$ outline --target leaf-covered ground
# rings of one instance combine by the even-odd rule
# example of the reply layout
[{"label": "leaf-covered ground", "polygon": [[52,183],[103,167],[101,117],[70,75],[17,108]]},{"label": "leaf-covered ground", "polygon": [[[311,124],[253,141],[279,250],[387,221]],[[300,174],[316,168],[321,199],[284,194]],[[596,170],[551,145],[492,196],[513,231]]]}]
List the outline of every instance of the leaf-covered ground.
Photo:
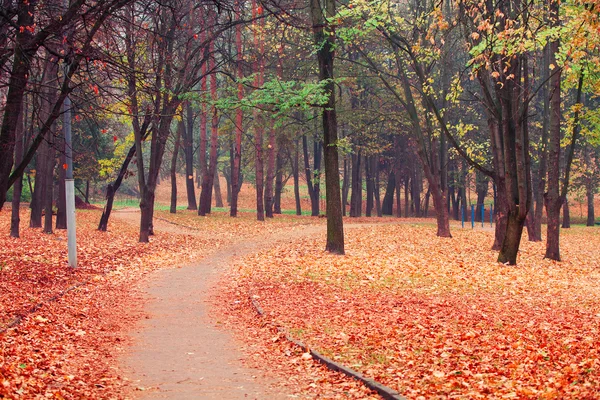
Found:
[{"label": "leaf-covered ground", "polygon": [[[0,333],[0,353],[0,398],[123,398],[127,383],[120,374],[117,363],[119,352],[127,343],[126,332],[137,319],[143,316],[140,306],[142,302],[137,289],[144,276],[155,269],[176,267],[202,258],[224,245],[289,228],[293,225],[312,223],[310,217],[300,221],[284,217],[262,223],[256,222],[250,213],[235,220],[218,213],[202,218],[191,212],[181,212],[174,216],[166,212],[156,211],[158,221],[168,220],[151,240],[150,244],[137,243],[139,213],[117,212],[111,220],[108,232],[97,232],[96,227],[100,217],[100,211],[77,211],[77,222],[79,267],[73,271],[67,266],[66,233],[60,230],[49,236],[38,229],[23,228],[20,239],[9,238],[10,212],[4,210],[0,216],[0,265]],[[28,212],[22,210],[22,224],[28,223]],[[22,319],[21,323],[12,328],[6,329],[16,319]]]},{"label": "leaf-covered ground", "polygon": [[[454,239],[437,238],[432,224],[390,224],[346,229],[346,256],[332,256],[323,251],[324,236],[286,244],[244,259],[229,277],[229,297],[234,299],[227,311],[230,317],[244,323],[253,312],[247,301],[249,295],[254,296],[268,315],[262,321],[279,325],[311,347],[397,390],[409,398],[514,398],[597,399],[600,389],[600,229],[578,227],[564,231],[561,238],[563,263],[543,260],[544,243],[530,243],[524,238],[517,267],[496,264],[497,253],[490,251],[493,233],[487,230],[453,229]],[[281,358],[289,358],[288,364],[298,362],[298,354],[286,354],[285,344],[281,344]],[[280,341],[276,338],[270,343],[263,339],[263,347],[276,347]]]}]

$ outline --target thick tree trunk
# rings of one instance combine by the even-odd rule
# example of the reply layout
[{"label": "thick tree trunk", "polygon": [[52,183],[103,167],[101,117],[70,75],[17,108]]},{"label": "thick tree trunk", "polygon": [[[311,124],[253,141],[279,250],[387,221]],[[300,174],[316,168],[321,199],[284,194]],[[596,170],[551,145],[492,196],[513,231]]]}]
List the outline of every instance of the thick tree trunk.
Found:
[{"label": "thick tree trunk", "polygon": [[[561,68],[556,68],[551,73],[549,82],[550,94],[550,108],[548,154],[548,188],[546,195],[547,208],[546,209],[548,218],[547,225],[547,233],[546,252],[545,257],[556,261],[560,261],[560,246],[559,242],[560,228],[560,210],[562,205],[562,201],[559,184],[560,176],[560,153],[561,131],[560,121],[561,117],[561,97],[560,93],[561,87]],[[557,27],[560,25],[559,18],[559,5],[558,1],[551,1],[549,7],[551,20],[553,20],[552,25]],[[549,42],[550,63],[557,66],[557,58],[559,51],[559,40],[555,39]]]},{"label": "thick tree trunk", "polygon": [[[218,124],[219,120],[216,106],[213,104],[211,111],[212,115],[210,148],[209,157],[209,164],[205,171],[202,181],[202,185],[198,213],[201,217],[211,212],[212,202],[212,195],[215,175],[217,167],[218,147]],[[216,76],[214,73],[210,76],[211,96],[213,101],[217,101],[217,81]],[[209,57],[209,68],[211,71],[214,69],[215,63],[214,57]],[[214,48],[214,43],[209,44],[209,51],[211,54]]]},{"label": "thick tree trunk", "polygon": [[535,241],[542,241],[542,220],[544,208],[544,194],[546,190],[547,163],[548,161],[548,147],[549,127],[550,109],[548,84],[549,74],[549,66],[550,62],[549,57],[549,46],[547,45],[543,49],[544,54],[541,67],[541,77],[543,84],[541,90],[541,95],[543,103],[542,122],[542,134],[539,153],[539,165],[536,184],[535,196],[534,225]]},{"label": "thick tree trunk", "polygon": [[[33,32],[28,29],[17,30],[14,49],[13,64],[8,84],[8,90],[4,104],[2,123],[0,130],[0,210],[4,205],[9,185],[9,181],[14,159],[14,150],[18,119],[22,111],[23,99],[27,86],[31,61],[37,49],[32,42]],[[18,2],[16,27],[29,27],[34,25],[34,18],[37,1]]]},{"label": "thick tree trunk", "polygon": [[521,239],[523,228],[523,220],[519,217],[518,210],[509,212],[508,214],[505,238],[502,244],[499,255],[498,262],[510,265],[516,265],[518,251]]},{"label": "thick tree trunk", "polygon": [[586,186],[587,208],[587,217],[586,226],[595,226],[595,220],[594,199],[594,195],[595,189],[593,185],[592,179],[590,179]]},{"label": "thick tree trunk", "polygon": [[325,82],[324,90],[328,98],[327,104],[324,105],[322,118],[323,124],[323,140],[325,164],[326,194],[327,232],[326,251],[336,254],[344,254],[344,241],[341,198],[337,141],[337,123],[335,101],[334,72],[334,63],[335,35],[333,27],[329,27],[326,32],[327,20],[336,14],[335,0],[324,0],[325,15],[318,0],[311,0],[310,4],[315,42],[317,46],[317,58],[319,66],[319,81]]},{"label": "thick tree trunk", "polygon": [[[16,238],[20,238],[20,206],[23,183],[23,178],[21,175],[15,182],[13,186],[13,196],[11,206],[12,207],[11,214],[11,225],[10,236]],[[23,157],[24,147],[24,137],[23,114],[27,113],[24,109],[19,115],[17,127],[15,134],[16,145],[15,146],[15,163],[18,165],[21,161]]]},{"label": "thick tree trunk", "polygon": [[397,179],[395,175],[394,171],[391,171],[388,176],[388,182],[386,186],[386,189],[383,201],[382,210],[382,215],[393,215],[393,203],[394,191],[397,185],[396,182]]},{"label": "thick tree trunk", "polygon": [[193,155],[194,148],[193,147],[193,110],[189,100],[186,104],[186,119],[187,121],[184,128],[184,137],[183,146],[185,155],[186,173],[186,188],[188,204],[187,210],[197,210],[197,205],[195,191]]},{"label": "thick tree trunk", "polygon": [[362,214],[362,158],[361,150],[357,151],[359,152],[352,154],[352,186],[351,190],[350,211],[350,217],[360,217]]}]

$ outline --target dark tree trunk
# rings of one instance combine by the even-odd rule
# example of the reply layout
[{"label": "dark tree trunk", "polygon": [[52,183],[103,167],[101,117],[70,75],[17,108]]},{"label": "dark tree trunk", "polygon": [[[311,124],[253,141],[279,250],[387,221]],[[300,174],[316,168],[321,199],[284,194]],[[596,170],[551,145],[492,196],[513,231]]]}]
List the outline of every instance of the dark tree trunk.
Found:
[{"label": "dark tree trunk", "polygon": [[[187,136],[186,132],[186,128],[181,120],[178,124],[178,128],[172,154],[170,171],[171,187],[170,213],[176,213],[177,207],[177,164],[178,154],[182,133],[184,137]],[[186,187],[190,178],[186,177]],[[191,181],[193,187],[193,178]],[[187,171],[187,164],[186,169]]]},{"label": "dark tree trunk", "polygon": [[[241,186],[240,171],[241,173],[241,150],[243,130],[243,111],[240,106],[236,111],[235,128],[235,139],[233,151],[233,155],[231,165],[231,186],[230,217],[236,217],[238,212],[238,196]],[[242,79],[244,75],[243,70],[242,28],[242,24],[237,24],[235,29],[236,35],[237,70],[236,72],[238,80],[237,95],[240,103],[244,96]],[[240,19],[240,13],[241,1],[235,1],[235,12],[238,19]]]},{"label": "dark tree trunk", "polygon": [[591,177],[586,185],[587,209],[587,217],[586,226],[595,226],[595,221],[594,198],[594,194],[595,190],[592,179]]},{"label": "dark tree trunk", "polygon": [[48,164],[47,159],[48,148],[47,141],[44,141],[40,147],[36,157],[36,167],[34,181],[34,189],[32,193],[30,204],[31,211],[30,214],[30,222],[29,224],[30,228],[40,228],[42,225],[42,220],[43,200],[45,196],[46,185],[45,184],[47,165]]},{"label": "dark tree trunk", "polygon": [[376,212],[378,217],[382,217],[382,209],[380,195],[380,182],[379,165],[377,156],[373,156],[374,158],[373,165],[373,169],[372,173],[375,175],[374,184],[374,190],[375,204]]},{"label": "dark tree trunk", "polygon": [[215,202],[215,206],[220,208],[224,207],[221,190],[219,172],[218,168],[215,169],[214,183],[213,188],[214,186]]},{"label": "dark tree trunk", "polygon": [[311,203],[311,216],[318,216],[320,212],[319,207],[320,209],[320,185],[319,181],[320,177],[321,153],[321,148],[315,137],[314,147],[314,169],[311,170],[310,165],[310,161],[308,153],[308,144],[306,135],[303,135],[302,142],[303,140],[303,150],[305,171],[308,190]]},{"label": "dark tree trunk", "polygon": [[[218,126],[219,120],[216,107],[214,104],[211,109],[212,115],[210,148],[209,157],[209,164],[205,171],[202,181],[202,185],[199,205],[198,210],[198,214],[202,216],[211,213],[212,201],[212,195],[214,183],[214,180],[217,168],[218,148]],[[213,101],[217,101],[217,82],[216,75],[212,73],[210,82],[211,90],[211,97]],[[209,69],[212,70],[215,64],[214,57],[210,57],[209,62]],[[209,46],[211,53],[214,45],[213,46],[212,42]]]},{"label": "dark tree trunk", "polygon": [[[19,116],[22,112],[23,98],[27,86],[31,61],[37,49],[32,40],[33,33],[28,29],[17,30],[13,60],[13,64],[8,84],[8,89],[4,105],[2,123],[0,130],[0,210],[4,205],[9,186],[9,181],[14,159],[14,148]],[[34,25],[34,18],[37,1],[18,2],[16,27],[29,27]]]},{"label": "dark tree trunk", "polygon": [[374,177],[372,167],[372,162],[373,156],[366,156],[365,159],[365,164],[366,186],[366,197],[367,195],[366,204],[366,211],[365,213],[367,217],[371,217],[374,204]]},{"label": "dark tree trunk", "polygon": [[273,126],[270,126],[267,150],[267,167],[264,196],[265,214],[267,218],[273,218],[274,185],[273,187],[276,172],[275,165],[276,139],[275,130]]},{"label": "dark tree trunk", "polygon": [[49,234],[53,234],[53,222],[52,215],[53,217],[54,179],[55,156],[54,141],[54,133],[51,133],[49,137],[49,146],[47,166],[45,182],[46,187],[44,201],[44,210],[45,214],[43,231]]},{"label": "dark tree trunk", "polygon": [[319,0],[311,0],[310,4],[315,42],[317,46],[317,58],[319,66],[319,80],[326,82],[324,89],[328,99],[327,104],[324,105],[322,118],[323,124],[323,140],[325,164],[327,231],[326,251],[336,254],[344,254],[344,239],[339,176],[337,123],[335,103],[334,70],[334,56],[335,42],[334,29],[329,27],[326,34],[327,21],[336,14],[335,0],[324,0],[325,14]]},{"label": "dark tree trunk", "polygon": [[414,211],[414,215],[417,217],[422,217],[421,206],[421,197],[422,181],[420,175],[416,170],[415,175],[412,181],[412,191],[411,191],[413,203]]},{"label": "dark tree trunk", "polygon": [[[60,160],[58,168],[59,173],[58,184],[57,210],[56,223],[56,229],[67,229],[66,214],[66,190],[65,186],[66,174],[66,170],[63,165],[66,165],[66,158],[64,136],[61,136],[60,141]],[[86,197],[86,204],[87,202],[87,195]]]},{"label": "dark tree trunk", "polygon": [[404,186],[404,196],[405,218],[409,218],[409,206],[410,208],[409,197],[410,179],[409,175],[405,177]]},{"label": "dark tree trunk", "polygon": [[396,188],[395,192],[396,196],[396,217],[401,219],[402,215],[401,191],[402,187],[401,186],[400,179],[396,179]]},{"label": "dark tree trunk", "polygon": [[563,213],[562,228],[563,228],[567,229],[571,227],[570,218],[570,213],[568,199],[565,198],[563,205]]},{"label": "dark tree trunk", "polygon": [[477,203],[475,215],[475,221],[479,222],[483,222],[482,220],[482,216],[481,212],[485,205],[484,203],[488,192],[488,178],[479,172],[476,172],[476,183]]},{"label": "dark tree trunk", "polygon": [[194,148],[193,147],[193,110],[189,100],[186,104],[186,119],[187,121],[184,128],[184,137],[183,146],[185,155],[186,173],[186,185],[188,205],[187,210],[197,210],[197,205],[195,191],[193,155]]},{"label": "dark tree trunk", "polygon": [[431,186],[429,186],[425,196],[424,205],[424,212],[423,216],[426,218],[430,217],[429,216],[429,205],[431,193]]},{"label": "dark tree trunk", "polygon": [[295,143],[294,158],[292,164],[292,169],[294,184],[294,191],[296,211],[296,215],[302,215],[300,196],[299,183],[299,144],[297,139]]},{"label": "dark tree trunk", "polygon": [[544,194],[546,190],[546,179],[547,173],[548,151],[549,123],[550,112],[549,93],[548,87],[549,85],[549,66],[550,62],[549,57],[549,45],[544,46],[541,70],[541,76],[542,82],[541,95],[543,103],[542,124],[542,134],[539,153],[539,165],[536,184],[535,197],[534,222],[534,227],[535,241],[542,241],[542,221],[544,206]]},{"label": "dark tree trunk", "polygon": [[362,158],[361,150],[358,150],[358,153],[352,155],[352,186],[351,190],[350,211],[350,217],[360,217],[362,214]]},{"label": "dark tree trunk", "polygon": [[[10,236],[16,238],[20,238],[20,206],[23,183],[23,178],[21,175],[15,182],[13,186],[13,196],[11,206],[12,206],[11,215],[11,227]],[[15,148],[15,163],[18,165],[21,161],[23,157],[25,139],[24,141],[24,136],[23,114],[27,113],[24,109],[19,115],[17,127],[15,134],[16,145]]]},{"label": "dark tree trunk", "polygon": [[284,187],[283,176],[284,160],[281,143],[278,147],[279,149],[277,153],[276,162],[275,187],[274,202],[274,214],[282,214],[281,205],[281,198]]},{"label": "dark tree trunk", "polygon": [[391,171],[389,174],[382,206],[382,211],[383,215],[393,215],[393,203],[394,191],[396,187],[396,177],[394,171]]},{"label": "dark tree trunk", "polygon": [[[548,144],[548,189],[546,193],[547,231],[546,251],[545,258],[557,261],[560,261],[560,245],[559,241],[560,229],[560,210],[562,205],[562,201],[559,184],[560,176],[560,153],[561,131],[560,123],[561,115],[561,97],[560,93],[561,87],[561,68],[556,68],[551,73],[549,81],[550,95],[549,139]],[[560,26],[559,15],[559,5],[558,1],[551,1],[549,7],[551,21],[553,21],[551,25],[556,27]],[[550,64],[557,65],[557,58],[559,51],[559,40],[555,39],[549,42],[549,46]]]}]

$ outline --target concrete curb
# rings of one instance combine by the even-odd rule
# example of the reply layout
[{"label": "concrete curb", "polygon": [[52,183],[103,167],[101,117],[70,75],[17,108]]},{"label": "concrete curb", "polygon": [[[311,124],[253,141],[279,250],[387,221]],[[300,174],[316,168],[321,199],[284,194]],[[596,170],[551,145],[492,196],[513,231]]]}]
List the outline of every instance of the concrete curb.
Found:
[{"label": "concrete curb", "polygon": [[[267,322],[276,328],[280,333],[284,335],[287,340],[303,350],[305,352],[309,352],[313,359],[324,365],[329,369],[346,375],[360,381],[369,388],[375,391],[385,400],[407,400],[407,399],[394,390],[372,379],[367,377],[352,369],[336,362],[326,357],[314,350],[310,349],[303,343],[293,338],[281,327],[271,322]],[[249,294],[249,298],[257,314],[262,317],[266,317],[264,312],[252,294]]]}]

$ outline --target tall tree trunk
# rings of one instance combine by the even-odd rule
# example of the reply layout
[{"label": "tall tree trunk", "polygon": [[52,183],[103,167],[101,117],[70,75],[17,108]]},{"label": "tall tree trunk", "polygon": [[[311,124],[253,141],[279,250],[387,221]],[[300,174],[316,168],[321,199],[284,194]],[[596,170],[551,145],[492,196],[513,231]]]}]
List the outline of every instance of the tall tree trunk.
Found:
[{"label": "tall tree trunk", "polygon": [[66,175],[66,170],[64,167],[66,164],[66,158],[65,147],[64,134],[60,139],[60,154],[58,170],[59,171],[58,184],[57,208],[56,225],[56,229],[67,229],[66,214],[66,189],[65,185]]},{"label": "tall tree trunk", "polygon": [[[235,126],[235,137],[233,153],[233,161],[231,164],[231,188],[230,217],[236,217],[238,212],[238,195],[241,184],[240,178],[241,162],[241,149],[243,130],[243,111],[240,106],[236,111]],[[237,66],[236,77],[238,81],[237,90],[238,101],[242,102],[244,95],[242,79],[244,75],[243,70],[242,28],[242,24],[237,24],[235,29],[236,37]],[[237,18],[240,19],[241,0],[235,1],[235,10]]]},{"label": "tall tree trunk", "polygon": [[275,167],[276,141],[275,129],[273,121],[269,130],[268,144],[267,147],[267,167],[264,196],[265,214],[267,218],[273,218],[274,185],[273,187],[276,172]]},{"label": "tall tree trunk", "polygon": [[[9,185],[9,181],[14,159],[14,148],[19,115],[22,111],[23,99],[27,86],[31,61],[37,49],[33,43],[33,32],[28,29],[17,30],[14,48],[13,63],[8,84],[8,90],[4,104],[2,123],[0,130],[0,210],[4,205]],[[16,27],[29,27],[34,25],[34,18],[37,1],[32,0],[18,2]]]},{"label": "tall tree trunk", "polygon": [[184,142],[183,144],[185,156],[186,172],[186,188],[188,204],[187,210],[197,210],[197,206],[195,190],[194,173],[193,150],[194,152],[193,143],[193,110],[189,100],[186,104],[186,123],[184,129]]},{"label": "tall tree trunk", "polygon": [[350,212],[350,217],[360,217],[362,213],[362,158],[361,150],[358,150],[358,152],[352,154],[352,185],[351,189]]},{"label": "tall tree trunk", "polygon": [[397,179],[395,175],[394,171],[391,171],[388,176],[388,180],[384,197],[383,201],[382,210],[383,215],[393,215],[393,203],[394,191],[397,185],[396,182]]},{"label": "tall tree trunk", "polygon": [[534,218],[534,225],[535,241],[542,241],[542,221],[544,206],[544,194],[546,190],[546,182],[548,155],[549,122],[550,114],[550,108],[548,82],[549,78],[550,64],[549,45],[544,46],[542,64],[540,68],[542,73],[542,82],[541,95],[543,103],[542,124],[542,134],[540,148],[538,157],[539,159],[539,165],[536,184]]},{"label": "tall tree trunk", "polygon": [[[20,238],[20,206],[23,183],[23,178],[21,175],[15,182],[13,186],[13,196],[11,206],[12,207],[11,214],[11,227],[10,236],[16,238]],[[15,148],[15,163],[18,165],[21,161],[23,157],[24,147],[25,142],[24,125],[23,126],[24,119],[23,115],[28,111],[24,110],[19,115],[17,127],[15,134],[16,145]]]},{"label": "tall tree trunk", "polygon": [[314,150],[314,161],[313,159],[314,169],[311,169],[310,165],[310,161],[308,153],[308,144],[306,135],[303,135],[302,139],[303,147],[303,154],[305,170],[305,173],[309,195],[311,202],[311,216],[319,216],[320,210],[319,197],[320,199],[320,182],[319,184],[320,173],[321,153],[319,145],[315,137]]},{"label": "tall tree trunk", "polygon": [[570,218],[570,213],[568,199],[565,198],[563,205],[563,215],[562,228],[563,228],[567,229],[571,227]]},{"label": "tall tree trunk", "polygon": [[[216,105],[213,104],[211,108],[212,119],[211,128],[211,138],[210,145],[209,164],[205,171],[202,181],[202,185],[198,213],[202,216],[211,213],[212,199],[212,194],[217,165],[218,147],[218,126],[219,120]],[[217,79],[216,74],[210,74],[210,89],[212,101],[216,103],[217,97]],[[209,58],[208,67],[210,71],[214,70],[215,64],[214,55]],[[214,42],[209,43],[209,53],[212,54],[214,50]]]},{"label": "tall tree trunk", "polygon": [[343,216],[346,216],[346,208],[348,204],[348,197],[350,186],[350,164],[348,163],[348,159],[347,155],[344,155],[343,164],[343,173],[342,196],[342,210]]},{"label": "tall tree trunk", "polygon": [[[561,88],[561,68],[555,68],[551,73],[549,82],[550,92],[550,109],[548,153],[548,189],[546,193],[547,213],[547,231],[546,252],[545,257],[553,260],[560,261],[560,246],[559,242],[560,228],[560,210],[562,203],[559,184],[560,176],[560,153],[561,131],[560,123],[561,115],[561,96],[560,92]],[[559,4],[558,0],[552,0],[549,5],[551,25],[556,27],[560,26],[559,15]],[[549,42],[550,64],[557,66],[557,58],[559,51],[559,40],[555,39]]]},{"label": "tall tree trunk", "polygon": [[367,195],[366,204],[366,211],[365,213],[367,217],[371,217],[374,204],[374,177],[372,168],[373,162],[372,164],[373,156],[366,156],[365,159],[365,164],[366,186],[366,197]]},{"label": "tall tree trunk", "polygon": [[[255,165],[256,171],[255,175],[257,219],[259,221],[264,221],[265,217],[264,204],[264,170],[263,147],[264,125],[264,117],[260,111],[255,111],[254,126]],[[254,72],[256,73],[254,81],[254,86],[258,88],[264,84],[264,40],[263,35],[264,23],[264,19],[261,18],[254,30],[254,46],[258,53],[258,59],[254,65]],[[252,0],[252,11],[253,19],[259,18],[258,8],[256,4],[256,0]]]},{"label": "tall tree trunk", "polygon": [[487,177],[479,172],[476,172],[476,183],[477,203],[475,215],[475,221],[479,222],[483,222],[481,212],[485,205],[484,203],[487,195],[488,189],[488,181]]},{"label": "tall tree trunk", "polygon": [[409,218],[409,209],[410,205],[409,200],[409,193],[410,183],[410,178],[407,174],[407,176],[405,176],[404,185],[404,200],[405,214],[405,218]]},{"label": "tall tree trunk", "polygon": [[52,215],[53,217],[54,179],[55,157],[54,138],[55,133],[53,131],[49,137],[49,146],[48,157],[45,182],[46,187],[44,201],[44,208],[45,214],[43,231],[49,234],[53,234],[53,222]]},{"label": "tall tree trunk", "polygon": [[299,185],[299,146],[298,139],[296,139],[295,143],[294,158],[292,164],[292,169],[294,184],[294,192],[296,211],[296,215],[302,215],[300,194]]},{"label": "tall tree trunk", "polygon": [[344,241],[339,174],[337,124],[335,101],[334,67],[335,32],[334,27],[328,25],[327,21],[336,15],[335,0],[323,0],[323,8],[319,0],[311,0],[310,5],[315,43],[317,47],[317,59],[319,66],[319,81],[325,82],[324,89],[328,102],[324,105],[322,114],[323,128],[323,137],[326,191],[327,236],[326,251],[336,254],[344,254]]},{"label": "tall tree trunk", "polygon": [[282,147],[281,142],[278,147],[279,149],[277,153],[276,162],[275,184],[274,205],[274,214],[282,214],[281,205],[281,199],[282,193],[284,189],[283,175],[284,161]]},{"label": "tall tree trunk", "polygon": [[592,177],[586,184],[587,209],[587,217],[586,226],[594,226],[595,224],[594,196],[595,189],[593,184]]},{"label": "tall tree trunk", "polygon": [[220,208],[224,207],[224,205],[221,190],[219,172],[218,168],[215,168],[214,185],[215,202],[215,206]]},{"label": "tall tree trunk", "polygon": [[[186,128],[181,120],[178,125],[177,133],[172,154],[170,171],[171,187],[170,213],[176,213],[177,205],[177,164],[178,154],[182,133],[183,132],[184,137],[187,136]],[[190,178],[186,177],[186,187]],[[193,187],[193,178],[191,181]],[[187,164],[186,169],[187,171]]]},{"label": "tall tree trunk", "polygon": [[378,217],[382,217],[382,208],[380,196],[380,178],[378,156],[373,156],[373,169],[372,173],[375,175],[374,180],[374,190],[375,204],[376,212]]}]

